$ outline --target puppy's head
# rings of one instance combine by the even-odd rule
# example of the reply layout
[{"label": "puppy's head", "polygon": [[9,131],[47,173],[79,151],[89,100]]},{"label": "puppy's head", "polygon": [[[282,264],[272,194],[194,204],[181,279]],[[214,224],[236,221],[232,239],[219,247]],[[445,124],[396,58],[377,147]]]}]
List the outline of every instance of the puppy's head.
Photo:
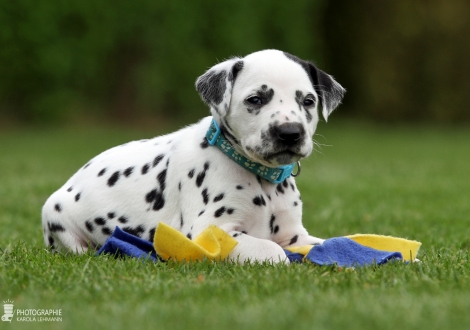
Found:
[{"label": "puppy's head", "polygon": [[217,64],[196,80],[196,88],[203,100],[210,106],[212,115],[219,124],[225,137],[230,140],[236,149],[254,161],[270,167],[289,164],[311,155],[313,148],[312,138],[319,119],[318,111],[320,108],[326,121],[332,111],[341,103],[345,90],[331,76],[318,69],[311,63],[277,50],[265,50],[248,55],[243,58],[233,58]]}]

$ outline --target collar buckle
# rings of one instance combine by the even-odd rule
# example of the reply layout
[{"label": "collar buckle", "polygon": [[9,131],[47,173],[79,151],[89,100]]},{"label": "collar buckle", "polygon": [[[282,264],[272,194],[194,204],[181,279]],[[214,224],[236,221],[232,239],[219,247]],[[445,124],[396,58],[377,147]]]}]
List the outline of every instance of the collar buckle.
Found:
[{"label": "collar buckle", "polygon": [[273,179],[270,181],[276,184],[282,183],[284,180],[291,176],[293,170],[295,165],[295,163],[287,165],[281,166],[280,165],[277,169],[281,170],[279,174],[278,175],[277,179]]},{"label": "collar buckle", "polygon": [[213,146],[215,145],[218,138],[221,133],[220,127],[218,125],[214,119],[213,119],[211,123],[210,129],[206,137],[208,141],[209,144]]}]

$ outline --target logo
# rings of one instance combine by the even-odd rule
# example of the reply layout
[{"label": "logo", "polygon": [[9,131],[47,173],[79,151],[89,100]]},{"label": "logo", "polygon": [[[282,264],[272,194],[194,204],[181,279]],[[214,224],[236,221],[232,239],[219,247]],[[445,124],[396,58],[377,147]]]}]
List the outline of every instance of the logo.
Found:
[{"label": "logo", "polygon": [[62,322],[62,309],[21,309],[17,308],[15,311],[13,301],[8,300],[3,302],[4,314],[1,319],[4,322],[9,322],[11,323],[13,319],[18,322]]},{"label": "logo", "polygon": [[14,314],[14,308],[13,301],[7,300],[8,301],[3,301],[4,305],[4,314],[2,317],[2,321],[7,322],[11,322],[13,318]]}]

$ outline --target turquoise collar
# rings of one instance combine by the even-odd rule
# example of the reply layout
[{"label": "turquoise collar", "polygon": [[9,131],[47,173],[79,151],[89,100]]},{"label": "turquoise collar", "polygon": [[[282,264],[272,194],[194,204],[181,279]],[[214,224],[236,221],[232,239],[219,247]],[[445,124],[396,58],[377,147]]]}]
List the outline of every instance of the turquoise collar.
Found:
[{"label": "turquoise collar", "polygon": [[255,174],[275,184],[281,183],[290,176],[297,176],[300,172],[300,164],[298,161],[298,171],[296,174],[292,174],[292,172],[296,163],[272,168],[266,166],[252,161],[235,151],[232,145],[224,136],[221,132],[220,128],[213,118],[211,124],[206,134],[209,145],[216,146],[231,159],[241,166]]}]

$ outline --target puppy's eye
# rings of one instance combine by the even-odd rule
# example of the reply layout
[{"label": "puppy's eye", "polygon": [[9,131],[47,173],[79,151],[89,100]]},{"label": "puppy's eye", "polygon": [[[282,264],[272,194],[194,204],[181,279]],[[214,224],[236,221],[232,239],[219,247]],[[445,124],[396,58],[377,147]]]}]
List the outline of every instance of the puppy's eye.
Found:
[{"label": "puppy's eye", "polygon": [[251,104],[256,105],[262,105],[262,99],[257,96],[252,96],[248,98],[247,97],[246,101]]},{"label": "puppy's eye", "polygon": [[306,98],[305,100],[304,98],[303,105],[309,107],[307,106],[311,106],[315,104],[315,101],[314,100],[310,98]]}]

